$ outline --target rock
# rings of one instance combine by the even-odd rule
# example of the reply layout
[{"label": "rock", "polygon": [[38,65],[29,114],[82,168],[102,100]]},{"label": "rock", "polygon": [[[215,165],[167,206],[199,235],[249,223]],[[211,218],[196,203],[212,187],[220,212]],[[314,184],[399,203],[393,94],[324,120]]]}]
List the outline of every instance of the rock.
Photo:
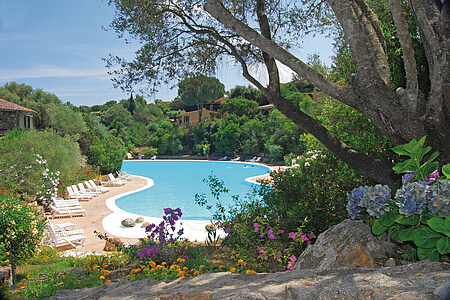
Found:
[{"label": "rock", "polygon": [[148,226],[152,224],[149,222],[143,222],[143,225],[142,223],[141,228],[146,228]]},{"label": "rock", "polygon": [[122,247],[123,245],[123,244],[120,239],[121,238],[115,237],[113,238],[111,238],[105,242],[105,247],[104,245],[103,251],[115,251],[117,248],[117,246]]},{"label": "rock", "polygon": [[123,226],[128,227],[133,227],[135,226],[135,222],[132,219],[128,218],[123,220],[122,219],[121,223]]},{"label": "rock", "polygon": [[321,270],[330,269],[338,267],[371,267],[375,266],[374,261],[382,259],[384,262],[387,258],[387,253],[393,249],[393,243],[384,242],[376,238],[372,233],[370,227],[361,220],[353,220],[347,219],[319,235],[315,244],[309,245],[303,254],[301,255],[295,268],[296,270],[305,269],[317,269]]},{"label": "rock", "polygon": [[186,299],[192,300],[215,299],[244,299],[249,300],[270,299],[274,300],[289,299],[306,300],[315,299],[371,299],[375,300],[388,299],[424,299],[428,300],[447,299],[450,285],[450,263],[426,260],[407,265],[386,268],[344,267],[327,270],[312,270],[290,271],[268,274],[233,274],[228,272],[204,274],[191,278],[181,278],[170,281],[158,281],[151,279],[138,280],[131,282],[126,279],[116,283],[106,283],[100,286],[75,290],[60,290],[51,298],[45,298],[49,300],[75,299],[79,300],[96,299],[100,300],[113,299]]},{"label": "rock", "polygon": [[138,217],[137,219],[136,217],[135,223],[143,223],[144,222],[144,218],[142,217]]},{"label": "rock", "polygon": [[389,258],[389,260],[388,258],[384,264],[385,267],[392,267],[396,266],[396,263],[394,258]]}]

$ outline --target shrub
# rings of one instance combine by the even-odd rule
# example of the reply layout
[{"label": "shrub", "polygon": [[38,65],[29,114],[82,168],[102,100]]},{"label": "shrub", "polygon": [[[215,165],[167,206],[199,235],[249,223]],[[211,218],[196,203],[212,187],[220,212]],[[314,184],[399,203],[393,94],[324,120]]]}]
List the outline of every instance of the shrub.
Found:
[{"label": "shrub", "polygon": [[284,223],[286,230],[295,231],[302,223],[305,218],[309,221],[305,224],[307,231],[312,231],[317,234],[322,232],[345,219],[347,215],[346,207],[347,199],[347,192],[361,184],[367,182],[363,177],[358,175],[345,164],[326,151],[310,151],[298,158],[294,159],[294,166],[285,171],[271,172],[271,180],[272,186],[268,186],[262,191],[264,201]]},{"label": "shrub", "polygon": [[36,249],[42,238],[45,221],[39,217],[38,211],[23,201],[16,197],[9,194],[0,193],[0,263],[5,264],[10,264],[12,268],[13,278],[14,279],[16,267],[28,258],[32,257]]}]

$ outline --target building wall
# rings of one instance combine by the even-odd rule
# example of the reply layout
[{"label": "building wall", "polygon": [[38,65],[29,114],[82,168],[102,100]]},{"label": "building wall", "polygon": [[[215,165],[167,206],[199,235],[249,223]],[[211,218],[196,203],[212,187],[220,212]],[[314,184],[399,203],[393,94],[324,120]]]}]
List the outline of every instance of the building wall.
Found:
[{"label": "building wall", "polygon": [[19,119],[22,119],[22,124],[23,122],[23,115],[15,111],[0,111],[0,129],[3,130],[7,130],[11,129],[16,128],[18,127],[20,123]]}]

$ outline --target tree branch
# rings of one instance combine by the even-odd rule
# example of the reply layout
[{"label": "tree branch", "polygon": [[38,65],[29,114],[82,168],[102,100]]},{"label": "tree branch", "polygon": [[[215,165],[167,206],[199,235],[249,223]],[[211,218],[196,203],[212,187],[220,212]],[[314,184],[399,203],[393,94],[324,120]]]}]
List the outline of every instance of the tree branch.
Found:
[{"label": "tree branch", "polygon": [[294,71],[310,82],[314,82],[316,86],[332,97],[338,99],[349,106],[356,107],[357,103],[357,97],[351,88],[341,87],[325,78],[296,57],[281,47],[273,41],[266,38],[236,18],[225,8],[219,0],[208,0],[205,4],[205,10],[222,23],[226,27],[232,30],[255,46],[261,49],[272,57],[276,57],[279,61],[288,66]]},{"label": "tree branch", "polygon": [[409,102],[407,106],[410,113],[416,114],[419,96],[416,60],[414,56],[414,50],[411,37],[409,33],[407,22],[400,0],[389,0],[388,2],[389,8],[392,14],[395,25],[396,26],[399,39],[402,49],[404,66],[406,74],[406,78],[407,84],[406,88],[407,97]]}]

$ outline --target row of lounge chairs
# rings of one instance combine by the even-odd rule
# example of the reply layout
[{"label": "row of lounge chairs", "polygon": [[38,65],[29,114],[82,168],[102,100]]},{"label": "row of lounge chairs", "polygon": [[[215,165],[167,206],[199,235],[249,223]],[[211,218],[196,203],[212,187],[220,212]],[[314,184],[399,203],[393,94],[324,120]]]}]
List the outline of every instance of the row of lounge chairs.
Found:
[{"label": "row of lounge chairs", "polygon": [[94,181],[90,180],[70,186],[66,188],[68,197],[65,199],[58,197],[52,197],[52,202],[50,205],[50,214],[47,218],[46,230],[47,236],[44,243],[52,247],[68,246],[77,248],[83,246],[86,239],[82,229],[74,230],[75,224],[68,222],[60,224],[52,224],[49,218],[80,217],[87,216],[87,212],[81,205],[79,201],[88,201],[111,190],[108,186],[118,186],[123,185],[128,181],[132,180],[132,177],[124,172],[121,172],[115,178],[112,173],[108,175],[109,181],[101,182],[101,185],[96,185]]}]

